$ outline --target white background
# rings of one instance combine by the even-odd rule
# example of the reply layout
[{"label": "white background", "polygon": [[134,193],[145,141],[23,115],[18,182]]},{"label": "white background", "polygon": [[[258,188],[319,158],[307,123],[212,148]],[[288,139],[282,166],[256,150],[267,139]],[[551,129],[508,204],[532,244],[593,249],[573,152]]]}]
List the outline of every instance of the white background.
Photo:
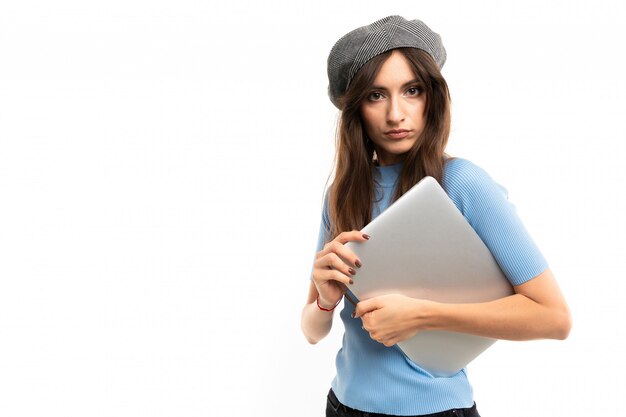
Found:
[{"label": "white background", "polygon": [[315,346],[308,345],[298,329],[318,232],[324,186],[332,166],[336,110],[326,96],[326,58],[334,42],[350,30],[391,14],[420,19],[441,34],[449,55],[443,71],[453,98],[453,128],[448,153],[473,160],[508,189],[519,213],[551,265],[572,309],[575,325],[567,341],[499,342],[469,366],[470,376],[482,416],[612,415],[625,390],[624,223],[625,66],[623,56],[625,3],[616,1],[433,2],[329,1],[226,2],[121,0],[103,2],[4,0],[0,7],[0,416],[115,416],[322,415],[342,332],[339,320],[330,336]]}]

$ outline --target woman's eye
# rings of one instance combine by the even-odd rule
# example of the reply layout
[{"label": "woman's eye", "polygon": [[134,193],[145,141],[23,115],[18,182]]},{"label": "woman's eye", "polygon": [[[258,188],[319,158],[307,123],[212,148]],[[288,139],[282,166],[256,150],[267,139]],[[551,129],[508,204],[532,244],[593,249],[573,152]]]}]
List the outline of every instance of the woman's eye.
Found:
[{"label": "woman's eye", "polygon": [[408,94],[412,96],[416,96],[420,94],[421,91],[419,87],[412,87],[407,90]]},{"label": "woman's eye", "polygon": [[373,92],[369,94],[368,99],[372,101],[376,101],[380,100],[383,97],[381,93],[377,92]]}]

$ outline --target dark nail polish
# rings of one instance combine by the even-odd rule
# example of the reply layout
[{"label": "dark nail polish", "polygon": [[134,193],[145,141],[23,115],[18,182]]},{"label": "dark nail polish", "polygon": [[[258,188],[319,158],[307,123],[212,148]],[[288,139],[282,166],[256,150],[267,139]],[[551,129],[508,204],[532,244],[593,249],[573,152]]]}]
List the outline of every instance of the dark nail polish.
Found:
[{"label": "dark nail polish", "polygon": [[362,235],[365,239],[369,240],[370,238],[371,237],[367,234],[364,234]]},{"label": "dark nail polish", "polygon": [[351,314],[351,317],[354,318],[355,318],[356,314],[354,310]]},{"label": "dark nail polish", "polygon": [[349,273],[352,275],[356,275],[356,271],[352,268],[350,266],[349,271]]},{"label": "dark nail polish", "polygon": [[361,261],[357,259],[355,262],[355,266],[356,264],[357,268],[361,268],[362,266],[361,262],[359,262]]},{"label": "dark nail polish", "polygon": [[350,284],[353,284],[354,282],[351,278],[349,281]]}]

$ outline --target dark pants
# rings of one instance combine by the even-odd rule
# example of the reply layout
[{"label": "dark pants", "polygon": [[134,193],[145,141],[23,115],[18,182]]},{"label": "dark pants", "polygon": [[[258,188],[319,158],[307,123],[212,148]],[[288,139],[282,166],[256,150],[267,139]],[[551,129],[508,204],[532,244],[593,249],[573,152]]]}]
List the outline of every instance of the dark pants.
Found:
[{"label": "dark pants", "polygon": [[[348,407],[340,403],[331,388],[327,397],[326,417],[390,417],[390,415],[364,412]],[[480,416],[476,408],[476,403],[471,408],[455,409],[447,410],[442,412],[424,415],[421,417],[480,417]]]}]

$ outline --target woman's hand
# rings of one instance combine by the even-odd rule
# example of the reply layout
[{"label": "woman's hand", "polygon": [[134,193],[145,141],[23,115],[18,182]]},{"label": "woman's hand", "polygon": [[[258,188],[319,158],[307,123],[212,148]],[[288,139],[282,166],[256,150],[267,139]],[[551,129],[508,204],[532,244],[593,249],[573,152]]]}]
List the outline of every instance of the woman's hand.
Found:
[{"label": "woman's hand", "polygon": [[322,307],[331,308],[339,302],[346,290],[346,286],[352,283],[352,276],[356,275],[356,270],[362,266],[360,261],[354,253],[344,244],[350,241],[366,241],[370,237],[358,231],[354,230],[347,232],[343,232],[334,239],[326,244],[322,250],[317,253],[312,275],[312,279],[319,295],[319,303]]},{"label": "woman's hand", "polygon": [[389,347],[414,336],[418,331],[426,329],[428,319],[437,303],[427,300],[411,298],[400,294],[389,294],[368,299],[358,303],[353,317],[362,319],[364,329],[369,332],[371,338]]}]

